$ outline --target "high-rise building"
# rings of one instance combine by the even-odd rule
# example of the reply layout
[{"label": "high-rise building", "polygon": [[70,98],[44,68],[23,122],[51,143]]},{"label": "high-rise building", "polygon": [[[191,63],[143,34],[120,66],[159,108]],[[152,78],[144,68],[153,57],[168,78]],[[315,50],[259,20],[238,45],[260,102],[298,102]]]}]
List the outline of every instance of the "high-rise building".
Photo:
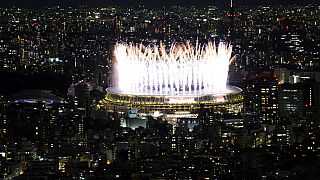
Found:
[{"label": "high-rise building", "polygon": [[75,92],[75,95],[78,99],[79,104],[78,104],[80,108],[86,108],[88,101],[89,96],[90,98],[90,91],[92,90],[92,86],[89,83],[85,82],[79,82],[81,83],[77,83],[74,88]]},{"label": "high-rise building", "polygon": [[315,106],[319,106],[320,104],[320,83],[317,81],[313,79],[308,79],[303,82],[304,84],[304,103],[305,107],[310,108]]},{"label": "high-rise building", "polygon": [[214,113],[213,110],[207,108],[206,109],[202,103],[200,106],[198,117],[199,124],[205,126],[213,126],[215,121]]},{"label": "high-rise building", "polygon": [[320,87],[318,82],[314,80],[309,79],[307,80],[303,80],[305,81],[299,83],[291,84],[286,83],[279,86],[279,113],[280,117],[284,118],[287,117],[301,117],[305,116],[308,109],[312,108],[315,106],[319,106],[320,102],[320,95],[319,91]]},{"label": "high-rise building", "polygon": [[279,84],[282,84],[286,82],[289,82],[290,70],[287,69],[289,68],[279,67],[275,67],[274,69],[274,73],[277,78],[279,82]]},{"label": "high-rise building", "polygon": [[258,122],[268,124],[273,124],[277,123],[278,119],[278,83],[277,78],[271,75],[261,74],[257,74],[252,76],[248,76],[244,81],[244,86],[243,90],[244,94],[244,104],[245,118],[251,122]]},{"label": "high-rise building", "polygon": [[290,84],[285,84],[279,85],[279,115],[281,118],[292,117],[300,117],[303,115],[304,101],[304,87],[302,83]]}]

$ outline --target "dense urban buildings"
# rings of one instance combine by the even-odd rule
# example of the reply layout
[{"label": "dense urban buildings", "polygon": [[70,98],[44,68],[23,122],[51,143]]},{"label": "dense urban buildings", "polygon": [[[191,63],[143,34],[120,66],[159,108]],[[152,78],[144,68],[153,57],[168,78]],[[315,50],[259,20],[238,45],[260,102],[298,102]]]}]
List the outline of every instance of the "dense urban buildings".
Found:
[{"label": "dense urban buildings", "polygon": [[[4,179],[203,179],[318,179],[320,170],[320,62],[320,4],[313,3],[297,5],[255,6],[242,6],[235,2],[214,6],[178,6],[152,7],[137,6],[133,7],[106,6],[97,8],[52,6],[37,9],[12,7],[0,9],[0,176]],[[182,107],[170,107],[170,112],[153,111],[149,114],[140,106],[122,109],[115,106],[105,106],[110,88],[115,83],[114,70],[115,51],[117,43],[141,43],[147,47],[164,45],[168,47],[173,43],[205,44],[211,41],[217,43],[222,42],[231,43],[233,60],[229,67],[228,82],[229,87],[239,87],[243,91],[237,91],[237,100],[232,109],[221,106],[209,106],[202,102]],[[140,104],[141,97],[122,96],[111,99],[118,104],[130,97],[130,103]],[[137,77],[134,70],[132,65],[131,77]],[[190,109],[194,112],[186,115]]]}]

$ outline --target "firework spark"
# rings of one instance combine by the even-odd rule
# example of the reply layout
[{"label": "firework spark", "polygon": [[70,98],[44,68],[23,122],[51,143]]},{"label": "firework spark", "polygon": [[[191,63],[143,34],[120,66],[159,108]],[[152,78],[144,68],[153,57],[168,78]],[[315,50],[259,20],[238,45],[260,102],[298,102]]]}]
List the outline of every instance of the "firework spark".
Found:
[{"label": "firework spark", "polygon": [[115,70],[117,82],[117,88],[125,92],[132,93],[153,93],[163,95],[170,95],[183,94],[181,95],[195,94],[200,92],[211,93],[216,93],[226,91],[226,87],[230,62],[232,61],[231,55],[232,51],[232,47],[225,43],[221,42],[217,45],[211,41],[206,44],[201,44],[197,43],[193,45],[189,43],[183,44],[173,44],[168,48],[163,44],[156,46],[145,46],[141,44],[128,44],[118,43],[115,47]]}]

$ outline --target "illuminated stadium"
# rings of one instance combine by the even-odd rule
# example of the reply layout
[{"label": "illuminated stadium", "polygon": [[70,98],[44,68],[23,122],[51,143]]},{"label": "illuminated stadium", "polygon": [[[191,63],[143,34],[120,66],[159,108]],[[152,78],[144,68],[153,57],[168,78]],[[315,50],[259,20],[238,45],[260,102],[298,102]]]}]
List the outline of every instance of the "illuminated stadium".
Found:
[{"label": "illuminated stadium", "polygon": [[114,82],[114,86],[107,89],[106,97],[102,103],[111,109],[125,110],[131,108],[137,108],[140,112],[150,114],[157,111],[169,113],[172,112],[195,112],[199,109],[201,104],[209,108],[222,108],[235,113],[240,112],[242,108],[242,100],[241,89],[236,87],[227,85],[229,65],[232,61],[231,53],[233,49],[228,44],[220,42],[217,45],[211,41],[206,44],[173,44],[168,48],[163,44],[151,46],[118,43],[115,47],[115,63],[113,76]]}]

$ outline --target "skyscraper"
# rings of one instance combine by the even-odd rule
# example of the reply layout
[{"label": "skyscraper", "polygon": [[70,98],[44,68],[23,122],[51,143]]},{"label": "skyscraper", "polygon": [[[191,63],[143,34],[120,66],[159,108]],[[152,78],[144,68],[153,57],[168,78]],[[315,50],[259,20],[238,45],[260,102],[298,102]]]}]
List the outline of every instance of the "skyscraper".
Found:
[{"label": "skyscraper", "polygon": [[301,117],[303,113],[304,103],[304,88],[302,83],[297,83],[295,84],[284,84],[279,86],[279,115],[281,118],[292,117]]},{"label": "skyscraper", "polygon": [[278,82],[276,77],[270,75],[262,74],[257,74],[252,76],[248,76],[244,81],[244,105],[245,117],[248,121],[253,122],[259,122],[265,124],[276,124],[278,120]]}]

